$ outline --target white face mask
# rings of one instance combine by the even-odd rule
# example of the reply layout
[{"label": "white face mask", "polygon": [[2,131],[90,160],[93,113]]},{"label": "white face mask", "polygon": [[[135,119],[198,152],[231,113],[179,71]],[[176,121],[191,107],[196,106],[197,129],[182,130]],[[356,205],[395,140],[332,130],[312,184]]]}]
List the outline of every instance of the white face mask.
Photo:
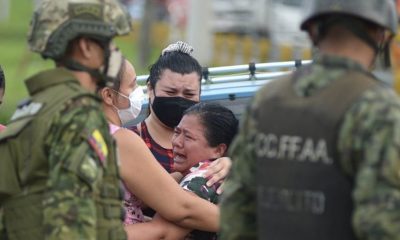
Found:
[{"label": "white face mask", "polygon": [[129,99],[130,103],[129,107],[125,109],[119,109],[115,107],[119,116],[122,125],[124,125],[133,120],[138,116],[140,112],[142,107],[142,103],[144,98],[144,94],[143,89],[141,86],[137,86],[134,91],[129,94],[129,96],[127,96],[121,93],[116,91],[117,93],[125,98]]}]

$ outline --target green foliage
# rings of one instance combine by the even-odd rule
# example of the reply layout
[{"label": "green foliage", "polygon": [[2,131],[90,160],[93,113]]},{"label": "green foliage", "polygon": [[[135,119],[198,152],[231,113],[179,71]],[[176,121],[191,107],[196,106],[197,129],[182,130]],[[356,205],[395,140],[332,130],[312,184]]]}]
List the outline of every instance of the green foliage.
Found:
[{"label": "green foliage", "polygon": [[[21,4],[21,0],[10,1],[11,8],[9,19],[4,21],[0,22],[0,63],[5,73],[6,81],[6,93],[4,97],[4,101],[0,111],[0,122],[3,123],[7,120],[15,108],[16,102],[27,95],[25,88],[23,85],[23,79],[34,71],[33,66],[32,68],[27,66],[26,61],[27,61],[36,57],[29,53],[26,41],[26,34],[28,29],[29,21],[32,11],[32,1],[24,0],[24,4]],[[43,64],[34,67],[38,68],[43,68]]]}]

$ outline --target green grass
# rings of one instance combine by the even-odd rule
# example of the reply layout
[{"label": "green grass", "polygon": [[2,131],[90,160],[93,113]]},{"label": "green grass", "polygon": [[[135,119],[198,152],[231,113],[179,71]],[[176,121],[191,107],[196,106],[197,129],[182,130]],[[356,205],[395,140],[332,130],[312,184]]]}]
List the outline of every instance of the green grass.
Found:
[{"label": "green grass", "polygon": [[[11,116],[20,101],[28,97],[24,82],[25,79],[42,70],[51,68],[55,65],[49,60],[43,60],[38,54],[30,52],[28,48],[26,38],[29,26],[30,19],[33,12],[32,0],[10,0],[11,9],[8,21],[0,21],[0,64],[5,72],[6,80],[6,91],[3,103],[0,108],[0,123],[6,123]],[[135,23],[135,31],[129,36],[116,39],[116,43],[124,54],[134,65],[138,74],[147,74],[147,67],[143,68],[138,67],[137,40],[137,36],[140,31]],[[161,50],[162,46],[165,46],[167,37],[163,31],[155,30],[151,38],[152,42],[151,55],[150,62],[154,62]],[[160,29],[159,25],[155,29]]]},{"label": "green grass", "polygon": [[[26,66],[25,62],[28,60],[34,60],[34,56],[28,52],[26,43],[25,41],[29,23],[29,19],[32,12],[32,1],[24,0],[18,0],[14,1],[10,1],[11,7],[10,18],[6,21],[0,22],[0,63],[5,72],[6,80],[6,92],[4,98],[4,102],[0,110],[0,123],[4,123],[9,117],[14,110],[17,102],[28,94],[27,93],[23,84],[23,79],[29,74],[35,70],[31,67]],[[37,68],[43,68],[42,66]]]}]

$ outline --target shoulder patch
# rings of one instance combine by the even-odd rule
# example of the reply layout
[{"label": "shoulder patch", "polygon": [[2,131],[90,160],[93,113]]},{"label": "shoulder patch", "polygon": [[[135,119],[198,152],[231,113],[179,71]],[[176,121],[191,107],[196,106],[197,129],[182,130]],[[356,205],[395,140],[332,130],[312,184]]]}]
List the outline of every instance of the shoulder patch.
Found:
[{"label": "shoulder patch", "polygon": [[99,158],[103,166],[106,164],[106,160],[108,155],[108,149],[103,137],[98,129],[96,129],[89,135],[88,140],[89,143],[91,147],[92,147],[96,154]]},{"label": "shoulder patch", "polygon": [[29,100],[27,101],[25,101],[19,105],[16,111],[11,118],[11,121],[23,117],[36,115],[43,106],[43,103],[34,102]]}]

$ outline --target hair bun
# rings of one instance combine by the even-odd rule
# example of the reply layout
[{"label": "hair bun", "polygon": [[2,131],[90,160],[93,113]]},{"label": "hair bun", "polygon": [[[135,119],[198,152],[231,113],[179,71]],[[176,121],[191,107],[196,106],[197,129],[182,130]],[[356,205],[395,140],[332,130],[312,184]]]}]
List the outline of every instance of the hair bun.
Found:
[{"label": "hair bun", "polygon": [[194,50],[192,46],[191,46],[187,43],[182,41],[178,41],[178,42],[169,45],[164,49],[162,51],[162,56],[169,52],[174,52],[176,51],[188,54],[189,55],[191,55],[193,51]]}]

